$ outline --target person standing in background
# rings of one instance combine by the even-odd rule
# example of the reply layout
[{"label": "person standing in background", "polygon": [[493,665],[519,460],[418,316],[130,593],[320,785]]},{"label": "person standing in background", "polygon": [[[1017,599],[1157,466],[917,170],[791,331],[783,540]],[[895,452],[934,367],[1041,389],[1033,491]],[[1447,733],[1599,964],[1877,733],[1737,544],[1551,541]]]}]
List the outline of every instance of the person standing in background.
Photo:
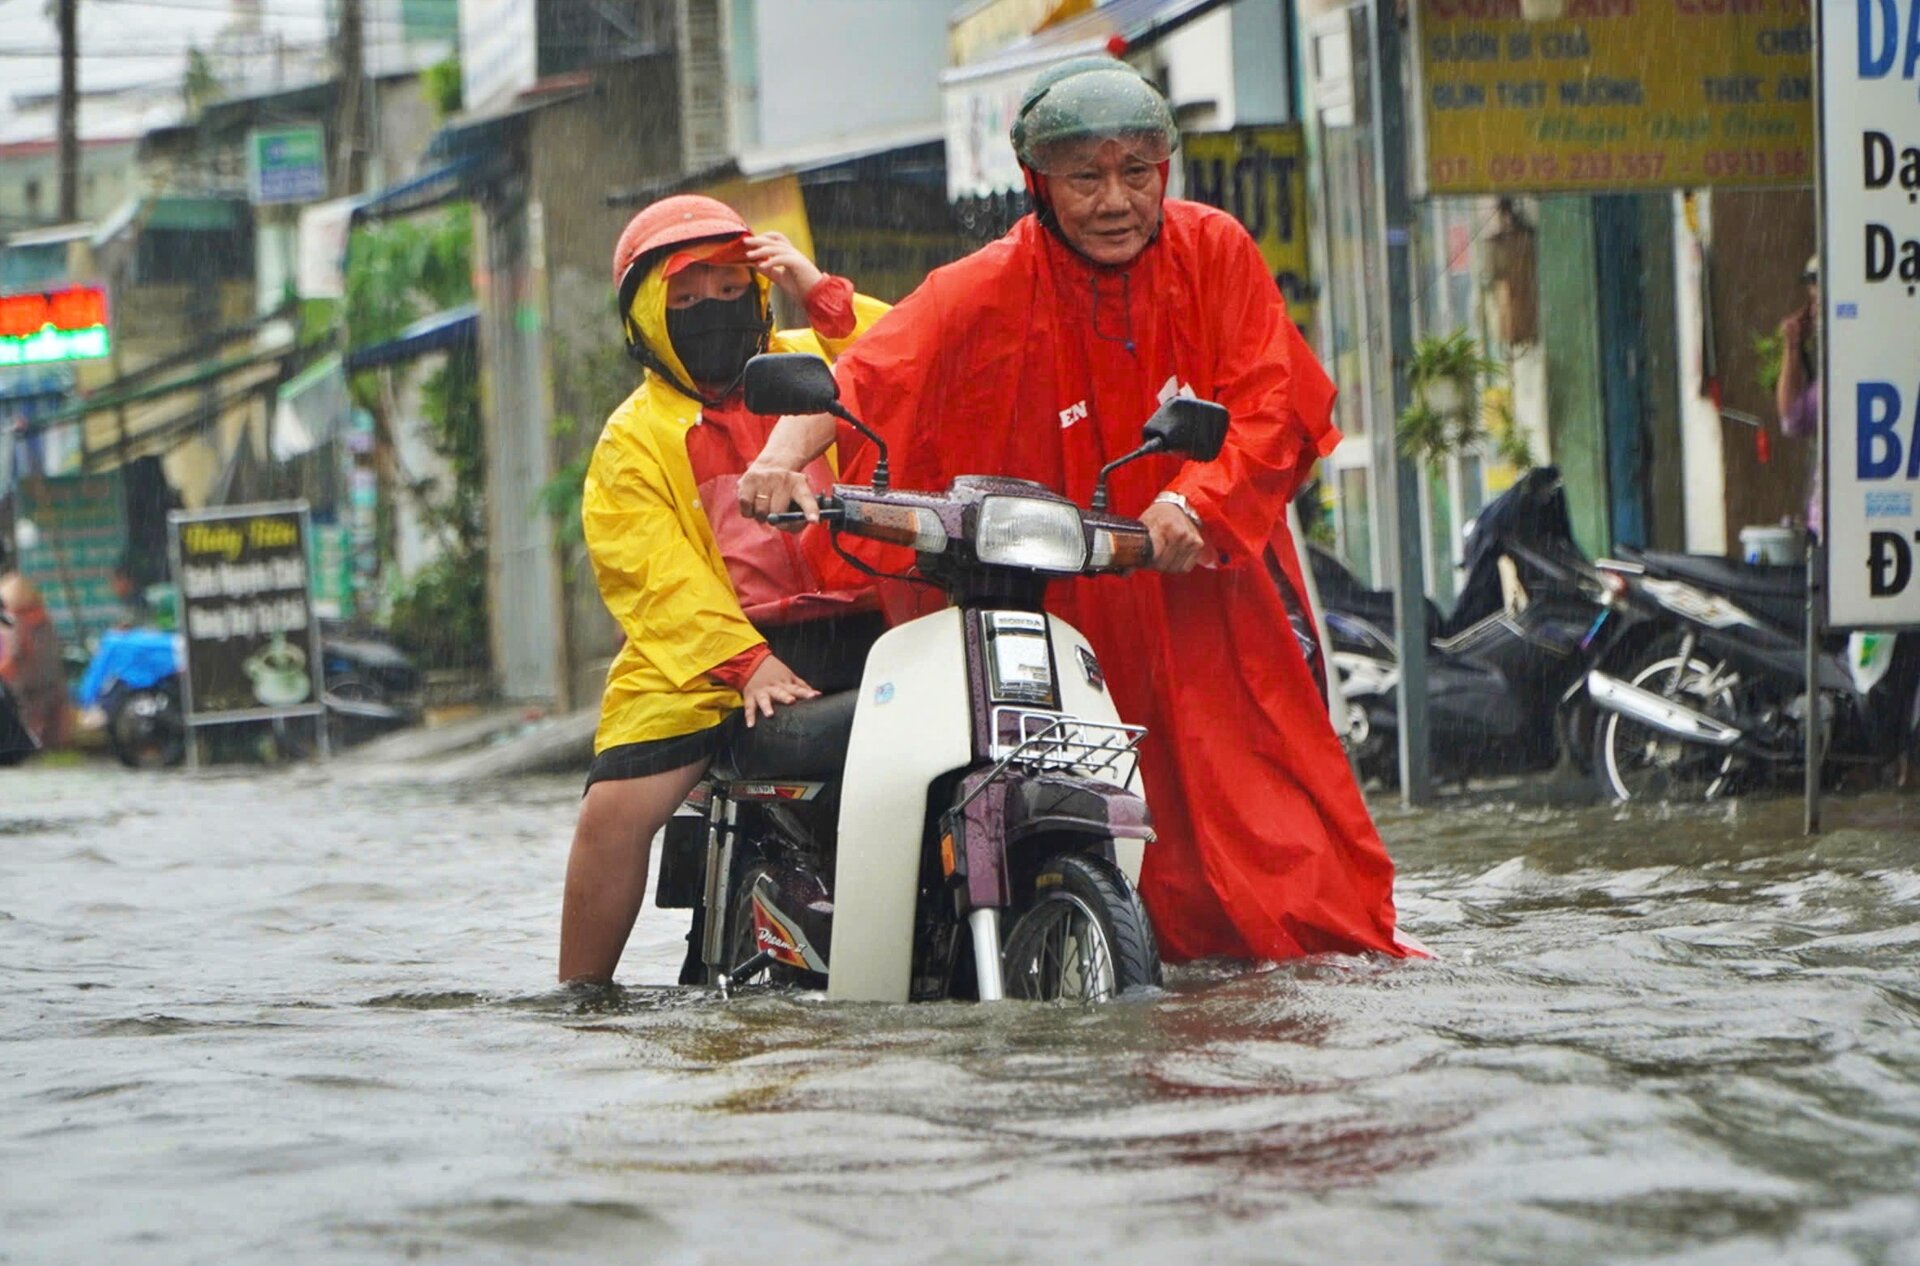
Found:
[{"label": "person standing in background", "polygon": [[[1819,339],[1820,287],[1817,255],[1809,258],[1801,278],[1808,292],[1805,304],[1779,322],[1782,363],[1776,386],[1776,406],[1783,435],[1818,443],[1820,419],[1819,375],[1821,363]],[[1808,531],[1817,538],[1822,532],[1818,459],[1813,462],[1805,514]]]}]

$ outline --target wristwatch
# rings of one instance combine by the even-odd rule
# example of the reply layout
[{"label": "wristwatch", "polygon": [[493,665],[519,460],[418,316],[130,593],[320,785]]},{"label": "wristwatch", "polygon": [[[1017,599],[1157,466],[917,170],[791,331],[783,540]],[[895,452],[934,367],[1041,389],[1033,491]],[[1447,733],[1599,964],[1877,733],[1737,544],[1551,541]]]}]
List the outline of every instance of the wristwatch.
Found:
[{"label": "wristwatch", "polygon": [[1154,497],[1154,502],[1174,505],[1189,519],[1197,530],[1205,530],[1200,517],[1183,495],[1171,490],[1163,490]]}]

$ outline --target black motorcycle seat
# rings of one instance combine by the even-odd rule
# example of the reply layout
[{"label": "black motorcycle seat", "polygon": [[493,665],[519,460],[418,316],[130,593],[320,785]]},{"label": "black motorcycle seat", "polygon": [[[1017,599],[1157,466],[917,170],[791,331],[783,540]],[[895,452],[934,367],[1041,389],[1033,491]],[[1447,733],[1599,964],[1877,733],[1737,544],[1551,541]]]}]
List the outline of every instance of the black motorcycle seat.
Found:
[{"label": "black motorcycle seat", "polygon": [[1806,567],[1801,564],[1746,564],[1715,555],[1703,555],[1650,552],[1637,556],[1653,576],[1678,580],[1728,597],[1783,625],[1796,625],[1803,621],[1808,588]]},{"label": "black motorcycle seat", "polygon": [[777,709],[772,717],[760,717],[752,729],[737,724],[723,763],[734,778],[744,780],[827,780],[837,778],[843,770],[859,690],[855,689],[826,695]]}]

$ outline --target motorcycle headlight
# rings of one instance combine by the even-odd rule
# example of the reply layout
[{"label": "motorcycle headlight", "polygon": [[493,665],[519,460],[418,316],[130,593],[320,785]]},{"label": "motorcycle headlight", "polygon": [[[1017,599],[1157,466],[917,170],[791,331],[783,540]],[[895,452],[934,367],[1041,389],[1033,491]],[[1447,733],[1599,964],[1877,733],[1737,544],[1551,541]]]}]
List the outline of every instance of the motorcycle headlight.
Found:
[{"label": "motorcycle headlight", "polygon": [[975,533],[975,553],[980,562],[1054,572],[1076,573],[1085,568],[1087,549],[1080,511],[1070,503],[1011,496],[989,496],[981,502]]}]

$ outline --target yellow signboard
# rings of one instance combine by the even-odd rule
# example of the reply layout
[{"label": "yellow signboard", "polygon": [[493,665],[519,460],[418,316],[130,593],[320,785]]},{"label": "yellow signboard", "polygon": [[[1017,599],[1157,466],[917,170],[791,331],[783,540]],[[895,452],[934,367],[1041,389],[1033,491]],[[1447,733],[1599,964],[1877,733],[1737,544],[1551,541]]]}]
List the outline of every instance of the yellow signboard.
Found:
[{"label": "yellow signboard", "polygon": [[1245,226],[1260,248],[1267,267],[1285,297],[1291,318],[1310,333],[1315,289],[1310,280],[1304,141],[1300,126],[1243,127],[1229,132],[1188,134],[1181,138],[1186,198],[1226,210]]},{"label": "yellow signboard", "polygon": [[1814,170],[1812,41],[1807,0],[1565,0],[1563,15],[1552,21],[1523,21],[1521,0],[1416,0],[1427,193],[1570,192],[1713,186],[1798,186],[1811,184]]},{"label": "yellow signboard", "polygon": [[757,179],[737,178],[715,183],[698,191],[733,207],[757,234],[772,231],[784,234],[795,247],[810,258],[815,254],[811,228],[797,176],[785,173]]}]

